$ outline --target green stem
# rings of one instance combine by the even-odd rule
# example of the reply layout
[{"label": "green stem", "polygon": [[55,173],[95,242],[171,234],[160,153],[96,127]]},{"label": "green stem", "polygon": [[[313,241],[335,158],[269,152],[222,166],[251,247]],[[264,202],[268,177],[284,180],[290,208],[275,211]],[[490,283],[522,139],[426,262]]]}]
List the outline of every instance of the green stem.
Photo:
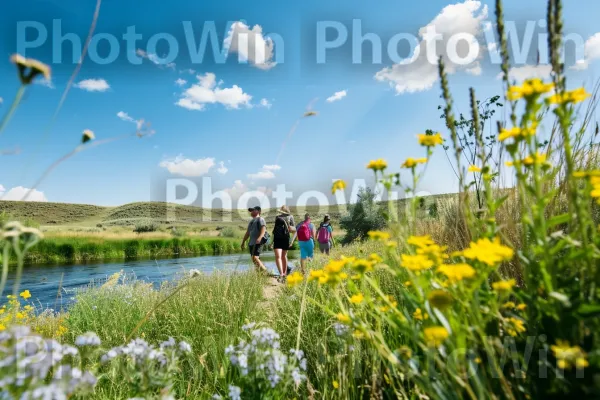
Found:
[{"label": "green stem", "polygon": [[24,95],[26,86],[23,83],[19,88],[11,106],[7,113],[5,115],[0,123],[0,136],[3,131],[8,124],[12,117],[16,111]]},{"label": "green stem", "polygon": [[306,279],[305,281],[303,291],[302,300],[299,318],[298,321],[297,335],[296,342],[296,350],[299,350],[300,346],[301,330],[302,324],[302,320],[305,308],[306,300],[306,294],[308,285],[308,281]]}]

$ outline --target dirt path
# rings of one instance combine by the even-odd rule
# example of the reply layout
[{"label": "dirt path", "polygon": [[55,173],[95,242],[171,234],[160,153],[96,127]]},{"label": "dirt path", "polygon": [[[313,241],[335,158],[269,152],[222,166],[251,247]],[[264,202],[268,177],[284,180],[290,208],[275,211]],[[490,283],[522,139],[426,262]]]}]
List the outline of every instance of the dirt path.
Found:
[{"label": "dirt path", "polygon": [[273,306],[273,300],[278,296],[284,285],[277,282],[276,278],[268,278],[268,279],[263,288],[263,300],[259,304],[260,307],[268,308]]}]

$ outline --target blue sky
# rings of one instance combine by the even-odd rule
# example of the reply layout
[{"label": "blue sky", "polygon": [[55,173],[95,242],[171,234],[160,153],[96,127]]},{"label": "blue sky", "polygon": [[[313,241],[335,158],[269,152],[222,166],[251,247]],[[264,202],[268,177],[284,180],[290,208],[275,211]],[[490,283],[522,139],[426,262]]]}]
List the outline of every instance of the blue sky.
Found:
[{"label": "blue sky", "polygon": [[[420,29],[433,23],[444,33],[473,32],[481,45],[480,57],[470,65],[456,67],[450,79],[458,111],[467,111],[468,87],[475,87],[481,99],[500,93],[499,67],[491,64],[484,33],[494,18],[493,1],[431,1],[418,3],[383,0],[374,5],[353,0],[340,3],[309,1],[297,3],[266,1],[193,2],[189,1],[150,2],[103,0],[95,33],[117,37],[120,49],[116,60],[102,66],[87,57],[55,122],[50,122],[74,68],[71,44],[62,45],[62,64],[52,59],[59,46],[52,43],[54,19],[60,21],[62,34],[73,33],[84,43],[94,11],[96,1],[52,0],[26,0],[4,4],[0,24],[0,115],[7,111],[18,87],[15,67],[7,59],[19,49],[18,33],[25,20],[44,25],[49,37],[41,47],[27,49],[24,55],[48,63],[54,72],[51,85],[37,83],[28,88],[25,99],[0,139],[0,150],[20,149],[20,154],[0,156],[0,189],[8,199],[31,187],[47,167],[78,144],[83,129],[91,129],[99,140],[135,133],[137,120],[149,122],[156,134],[141,139],[133,137],[85,150],[58,166],[38,188],[32,199],[117,206],[128,202],[164,199],[164,182],[170,178],[185,178],[197,181],[211,176],[214,191],[229,189],[232,195],[259,188],[266,191],[284,183],[293,191],[319,190],[327,192],[333,179],[371,178],[363,166],[372,158],[385,158],[395,171],[405,158],[423,155],[414,137],[429,128],[446,133],[439,117],[439,85],[429,66],[396,66],[386,54],[387,41],[397,33],[418,34]],[[578,34],[586,44],[587,67],[569,70],[570,85],[590,84],[597,78],[600,53],[600,29],[596,20],[600,4],[592,0],[565,3],[566,33]],[[197,39],[207,22],[214,21],[220,45],[229,36],[234,44],[243,32],[266,54],[265,59],[241,64],[232,46],[225,64],[214,63],[210,49],[201,65],[189,57],[183,21],[190,21]],[[326,64],[316,64],[317,22],[337,21],[349,29],[347,45],[328,51]],[[456,191],[456,182],[444,154],[438,150],[419,189],[433,194]],[[505,5],[507,19],[515,21],[520,38],[524,35],[527,21],[537,21],[545,17],[545,0],[520,1],[506,0]],[[363,33],[377,34],[384,46],[381,63],[371,63],[370,45],[363,46],[362,64],[352,63],[352,20],[361,20]],[[170,66],[156,60],[168,54],[165,40],[159,43],[155,54],[148,50],[148,39],[159,32],[171,35],[180,47]],[[122,36],[133,26],[141,37],[130,50],[142,64],[131,65]],[[544,67],[517,65],[513,77],[546,73]],[[268,36],[281,36],[284,46],[269,53]],[[533,66],[537,59],[536,40],[523,61]],[[97,45],[98,57],[108,55],[106,39]],[[309,103],[319,115],[301,119]],[[569,66],[576,60],[573,51],[566,52]],[[408,46],[400,45],[401,56],[408,56]],[[31,27],[27,41],[36,38]],[[545,31],[538,27],[535,34]]]}]

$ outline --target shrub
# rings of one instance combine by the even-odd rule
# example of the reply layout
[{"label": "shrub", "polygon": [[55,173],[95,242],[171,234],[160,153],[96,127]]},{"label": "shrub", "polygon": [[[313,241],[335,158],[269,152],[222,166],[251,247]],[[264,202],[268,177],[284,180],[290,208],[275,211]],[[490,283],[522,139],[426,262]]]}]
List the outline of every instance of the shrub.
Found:
[{"label": "shrub", "polygon": [[230,238],[234,238],[239,236],[239,233],[235,228],[231,227],[225,227],[221,229],[219,235],[221,237]]},{"label": "shrub", "polygon": [[144,220],[138,221],[135,225],[133,232],[137,233],[141,233],[154,232],[158,230],[158,224],[152,220],[147,219],[149,220]]},{"label": "shrub", "polygon": [[346,235],[342,240],[342,244],[347,244],[357,240],[362,240],[366,239],[368,232],[382,229],[385,225],[385,219],[381,208],[375,200],[375,193],[369,188],[361,188],[358,194],[358,198],[357,203],[349,206],[349,213],[340,219],[340,227],[346,231]]}]

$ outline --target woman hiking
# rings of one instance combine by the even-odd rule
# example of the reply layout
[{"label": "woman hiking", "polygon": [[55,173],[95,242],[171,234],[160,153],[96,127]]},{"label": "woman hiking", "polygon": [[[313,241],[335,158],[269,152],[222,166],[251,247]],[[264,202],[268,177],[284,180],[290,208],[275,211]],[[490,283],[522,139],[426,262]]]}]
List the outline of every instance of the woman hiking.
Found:
[{"label": "woman hiking", "polygon": [[279,215],[276,217],[273,230],[273,245],[275,256],[276,265],[280,275],[278,279],[279,282],[284,282],[288,271],[288,263],[287,254],[291,244],[290,237],[292,233],[296,232],[295,223],[288,207],[284,205],[279,209]]},{"label": "woman hiking", "polygon": [[332,235],[333,229],[330,222],[330,216],[325,214],[323,222],[320,225],[317,231],[317,239],[321,253],[330,254],[330,250],[333,245],[333,237]]},{"label": "woman hiking", "polygon": [[311,221],[310,215],[307,213],[305,216],[304,221],[296,226],[296,237],[298,238],[301,256],[301,271],[304,276],[306,273],[306,260],[314,258],[315,234],[315,228]]}]

